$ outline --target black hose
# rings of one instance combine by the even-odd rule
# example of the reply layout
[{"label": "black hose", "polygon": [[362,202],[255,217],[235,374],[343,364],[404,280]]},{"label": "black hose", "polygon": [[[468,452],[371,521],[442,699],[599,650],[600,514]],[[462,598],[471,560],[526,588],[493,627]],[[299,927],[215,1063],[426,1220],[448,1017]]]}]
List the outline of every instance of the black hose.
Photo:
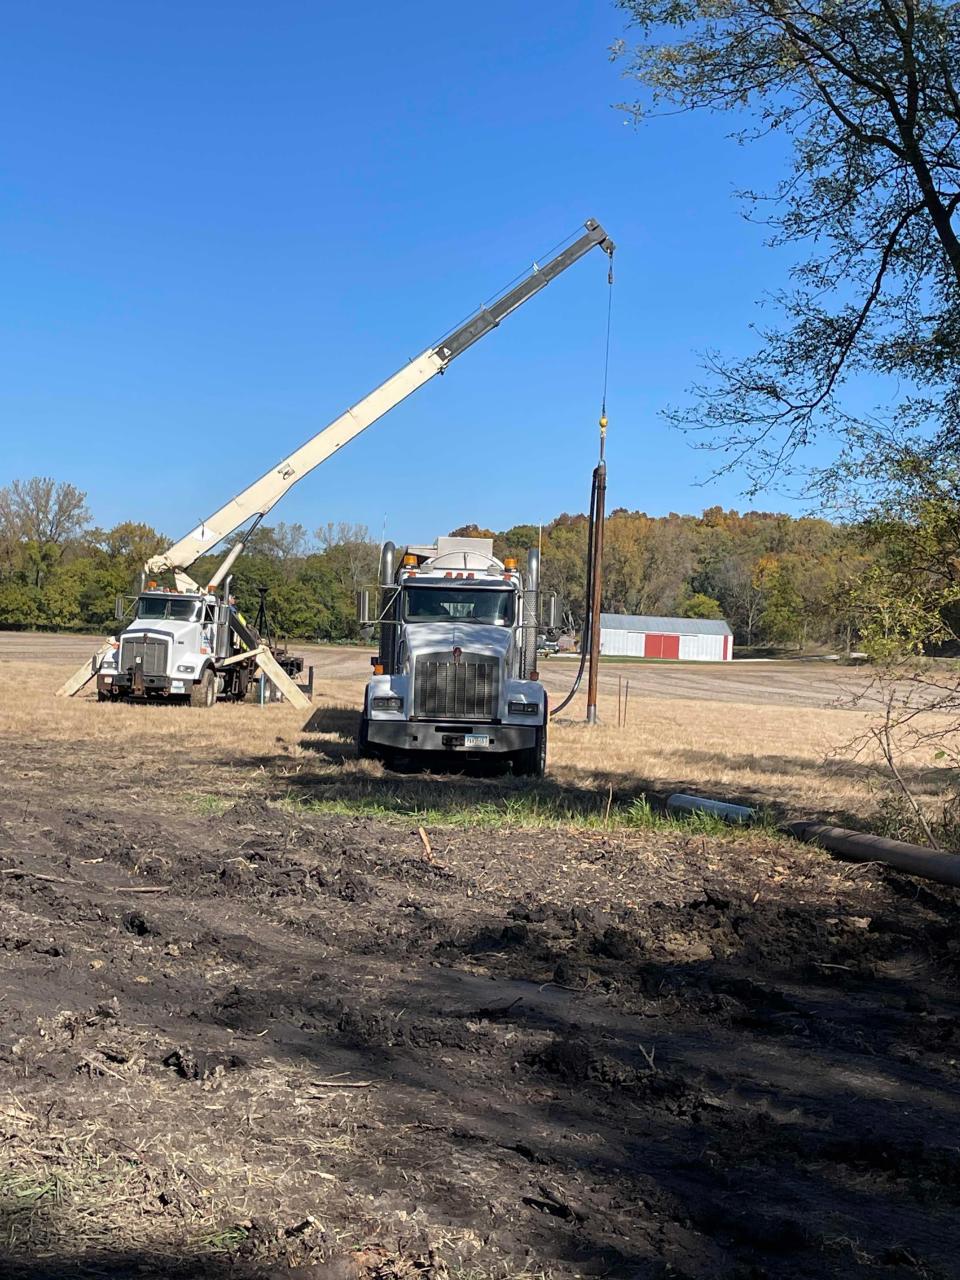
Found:
[{"label": "black hose", "polygon": [[574,682],[567,696],[549,712],[551,720],[568,705],[576,695],[579,689],[585,669],[589,645],[589,638],[592,632],[593,561],[595,524],[599,473],[599,468],[595,468],[593,474],[588,525],[587,564],[586,570],[584,623],[582,631],[580,663]]},{"label": "black hose", "polygon": [[957,854],[928,848],[864,833],[809,821],[796,821],[787,824],[781,829],[801,840],[819,845],[823,848],[844,858],[863,863],[880,862],[906,873],[925,878],[960,889],[960,858]]}]

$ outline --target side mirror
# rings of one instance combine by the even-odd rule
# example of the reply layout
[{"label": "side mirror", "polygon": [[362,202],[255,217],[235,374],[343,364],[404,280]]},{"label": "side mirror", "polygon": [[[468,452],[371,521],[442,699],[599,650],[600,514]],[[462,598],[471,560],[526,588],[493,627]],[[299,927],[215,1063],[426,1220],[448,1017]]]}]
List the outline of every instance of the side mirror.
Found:
[{"label": "side mirror", "polygon": [[115,620],[119,621],[123,619],[125,610],[124,609],[124,600],[122,595],[117,595],[115,601]]},{"label": "side mirror", "polygon": [[356,604],[357,622],[361,625],[371,625],[371,620],[369,614],[369,591],[365,589],[361,589],[356,592]]}]

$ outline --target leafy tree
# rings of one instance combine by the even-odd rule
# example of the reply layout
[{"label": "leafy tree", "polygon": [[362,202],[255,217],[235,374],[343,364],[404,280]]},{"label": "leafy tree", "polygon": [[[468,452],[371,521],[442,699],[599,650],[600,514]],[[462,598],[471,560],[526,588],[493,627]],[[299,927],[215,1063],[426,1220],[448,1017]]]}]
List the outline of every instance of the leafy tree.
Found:
[{"label": "leafy tree", "polygon": [[702,593],[697,592],[690,595],[682,605],[678,616],[693,619],[723,619],[723,612],[719,601]]},{"label": "leafy tree", "polygon": [[641,37],[636,47],[618,46],[645,95],[633,108],[640,119],[664,107],[736,112],[746,116],[741,142],[773,132],[792,143],[793,164],[771,195],[744,192],[750,210],[763,212],[774,244],[800,248],[790,288],[777,296],[782,324],[762,330],[759,349],[742,361],[708,360],[713,377],[701,388],[697,406],[674,416],[688,426],[717,429],[728,467],[742,466],[755,485],[765,481],[824,425],[863,446],[864,429],[845,413],[839,394],[845,379],[865,370],[895,374],[923,392],[900,407],[907,422],[953,436],[960,428],[960,242],[956,224],[960,187],[960,5],[935,0],[619,0]]},{"label": "leafy tree", "polygon": [[355,593],[368,583],[376,581],[379,568],[379,548],[371,539],[366,525],[341,522],[336,525],[332,523],[316,531],[316,536],[324,550],[327,564],[334,574],[339,586],[348,593],[351,601],[355,598]]},{"label": "leafy tree", "polygon": [[497,556],[501,558],[506,555],[517,557],[522,560],[529,548],[537,548],[540,542],[540,529],[534,524],[520,524],[513,527],[495,537],[494,551]]},{"label": "leafy tree", "polygon": [[125,521],[106,531],[95,530],[89,535],[89,540],[102,551],[110,562],[120,561],[125,567],[135,572],[139,571],[148,558],[163,551],[169,544],[169,540],[151,527],[141,522]]},{"label": "leafy tree", "polygon": [[476,537],[493,538],[497,536],[494,531],[481,527],[474,523],[455,528],[448,536],[455,537]]},{"label": "leafy tree", "polygon": [[11,579],[0,581],[0,626],[13,629],[24,629],[39,626],[42,618],[39,591],[36,587]]},{"label": "leafy tree", "polygon": [[802,599],[796,587],[795,577],[790,563],[775,556],[763,557],[758,570],[758,578],[763,582],[765,601],[762,621],[766,635],[775,644],[802,646]]},{"label": "leafy tree", "polygon": [[0,529],[6,538],[20,544],[26,549],[35,585],[39,586],[45,575],[59,559],[64,547],[83,532],[89,523],[89,514],[84,493],[71,484],[57,481],[49,477],[34,477],[25,481],[15,480],[11,485],[0,489]]},{"label": "leafy tree", "polygon": [[856,593],[862,613],[864,642],[876,657],[888,660],[905,653],[921,654],[960,642],[960,447],[949,453],[907,447],[898,452],[894,462],[882,468],[887,485],[863,524],[864,533],[877,549],[876,560],[857,586]]}]

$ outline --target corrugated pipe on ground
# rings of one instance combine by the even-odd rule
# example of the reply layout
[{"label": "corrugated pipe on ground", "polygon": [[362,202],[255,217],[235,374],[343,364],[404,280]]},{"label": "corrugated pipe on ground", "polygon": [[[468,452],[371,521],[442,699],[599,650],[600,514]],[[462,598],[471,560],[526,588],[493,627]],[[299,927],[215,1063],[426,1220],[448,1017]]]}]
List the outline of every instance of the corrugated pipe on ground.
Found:
[{"label": "corrugated pipe on ground", "polygon": [[860,862],[881,862],[904,872],[954,887],[960,887],[960,856],[947,852],[940,852],[912,844],[814,822],[794,822],[785,825],[782,830],[806,842],[816,844],[847,859]]},{"label": "corrugated pipe on ground", "polygon": [[[960,889],[960,855],[932,850],[921,846],[811,821],[794,821],[777,828],[782,832],[852,861],[882,863],[903,872]],[[666,800],[669,811],[708,813],[735,823],[747,824],[759,819],[758,811],[747,806],[733,805],[701,797],[677,793]]]}]

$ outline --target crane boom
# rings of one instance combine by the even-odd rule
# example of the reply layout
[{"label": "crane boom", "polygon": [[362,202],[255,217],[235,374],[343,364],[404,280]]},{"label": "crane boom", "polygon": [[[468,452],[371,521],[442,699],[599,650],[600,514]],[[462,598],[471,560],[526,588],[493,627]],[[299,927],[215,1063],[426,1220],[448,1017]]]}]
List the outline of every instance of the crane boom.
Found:
[{"label": "crane boom", "polygon": [[[582,236],[542,266],[536,265],[525,278],[432,347],[410,362],[164,552],[148,561],[145,567],[150,574],[172,569],[179,579],[189,582],[184,571],[198,558],[251,519],[260,520],[292,486],[434,376],[444,371],[451,361],[495,327],[513,311],[596,245],[612,255],[614,246],[601,225],[589,219]],[[241,548],[237,545],[215,576],[214,585],[220,581]]]}]

